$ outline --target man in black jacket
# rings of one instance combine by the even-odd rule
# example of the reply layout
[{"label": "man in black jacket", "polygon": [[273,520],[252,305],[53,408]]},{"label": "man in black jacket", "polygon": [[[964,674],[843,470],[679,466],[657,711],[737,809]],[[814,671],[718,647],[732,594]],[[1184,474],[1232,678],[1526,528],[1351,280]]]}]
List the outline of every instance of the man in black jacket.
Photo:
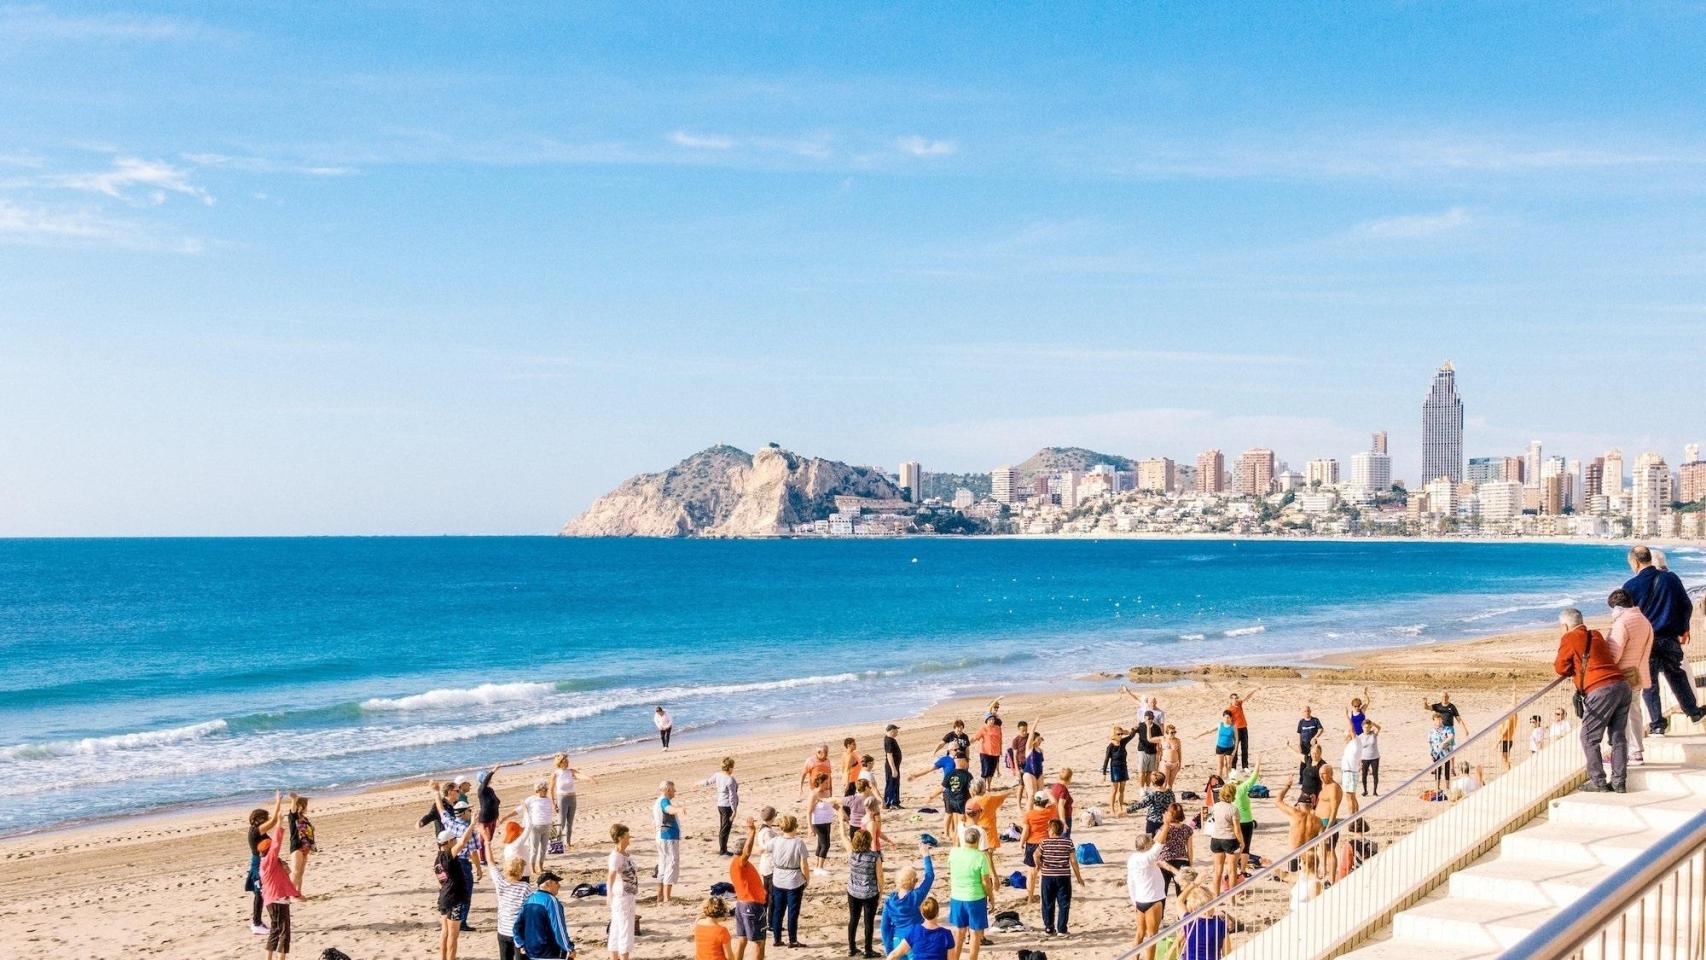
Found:
[{"label": "man in black jacket", "polygon": [[1623,586],[1652,625],[1654,635],[1650,660],[1651,684],[1642,694],[1649,719],[1648,733],[1665,733],[1669,721],[1663,716],[1659,688],[1661,674],[1669,684],[1683,712],[1693,721],[1701,720],[1706,714],[1698,705],[1690,672],[1684,664],[1682,643],[1689,630],[1693,607],[1682,581],[1674,572],[1655,568],[1650,548],[1639,544],[1628,553],[1629,563],[1635,575]]}]

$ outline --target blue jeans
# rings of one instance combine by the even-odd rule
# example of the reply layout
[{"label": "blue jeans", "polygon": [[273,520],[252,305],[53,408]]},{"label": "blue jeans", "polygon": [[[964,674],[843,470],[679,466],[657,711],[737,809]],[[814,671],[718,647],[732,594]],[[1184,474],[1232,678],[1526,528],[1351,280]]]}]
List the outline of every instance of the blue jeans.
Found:
[{"label": "blue jeans", "polygon": [[1693,686],[1692,676],[1684,664],[1683,649],[1675,637],[1655,637],[1649,659],[1651,682],[1642,695],[1652,727],[1656,729],[1664,725],[1659,686],[1661,676],[1667,681],[1684,713],[1691,717],[1700,712]]},{"label": "blue jeans", "polygon": [[1068,921],[1072,896],[1072,882],[1070,877],[1045,876],[1040,878],[1040,892],[1044,930],[1051,933],[1068,933]]},{"label": "blue jeans", "polygon": [[769,906],[769,925],[774,944],[783,944],[782,933],[785,910],[788,942],[797,942],[797,932],[798,918],[803,896],[803,888],[786,889],[773,886]]},{"label": "blue jeans", "polygon": [[[473,865],[471,859],[463,857],[456,860],[457,865],[464,877],[465,889],[474,891]],[[471,899],[461,901],[457,909],[457,919],[460,923],[465,924],[471,907]]]},{"label": "blue jeans", "polygon": [[885,807],[893,809],[900,807],[900,778],[896,775],[885,775],[883,802]]}]

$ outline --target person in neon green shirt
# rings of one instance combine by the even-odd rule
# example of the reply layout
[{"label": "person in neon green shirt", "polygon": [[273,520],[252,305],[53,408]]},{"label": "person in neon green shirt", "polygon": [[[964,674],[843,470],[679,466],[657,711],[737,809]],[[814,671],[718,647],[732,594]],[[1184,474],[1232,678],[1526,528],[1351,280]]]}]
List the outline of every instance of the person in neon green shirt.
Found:
[{"label": "person in neon green shirt", "polygon": [[1253,816],[1250,801],[1250,790],[1258,782],[1260,769],[1259,759],[1247,777],[1235,784],[1235,805],[1239,820],[1239,828],[1242,834],[1243,843],[1238,855],[1238,863],[1237,868],[1240,873],[1248,874],[1250,847],[1257,825]]},{"label": "person in neon green shirt", "polygon": [[959,833],[960,844],[949,852],[948,863],[950,874],[950,924],[954,929],[955,942],[954,956],[958,957],[970,930],[970,950],[966,960],[977,960],[985,930],[988,926],[989,903],[993,899],[994,879],[987,858],[981,848],[981,833],[977,827],[966,827]]}]

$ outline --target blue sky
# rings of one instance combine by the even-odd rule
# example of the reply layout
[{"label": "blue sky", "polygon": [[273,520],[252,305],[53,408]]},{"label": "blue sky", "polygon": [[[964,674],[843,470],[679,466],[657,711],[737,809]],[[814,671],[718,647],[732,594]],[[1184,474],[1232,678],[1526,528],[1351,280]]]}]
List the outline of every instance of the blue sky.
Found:
[{"label": "blue sky", "polygon": [[716,442],[764,444],[889,467],[913,457],[930,469],[983,470],[1052,442],[1187,459],[1203,447],[1271,446],[1292,463],[1361,450],[1370,430],[1391,430],[1398,476],[1416,472],[1420,404],[1435,366],[1452,358],[1469,413],[1468,454],[1516,453],[1534,436],[1571,457],[1654,448],[1676,463],[1683,443],[1706,439],[1706,70],[1706,8],[1699,4],[1346,4],[1299,10],[1228,4],[926,6],[342,3],[0,4],[0,535],[549,532],[618,480]]}]

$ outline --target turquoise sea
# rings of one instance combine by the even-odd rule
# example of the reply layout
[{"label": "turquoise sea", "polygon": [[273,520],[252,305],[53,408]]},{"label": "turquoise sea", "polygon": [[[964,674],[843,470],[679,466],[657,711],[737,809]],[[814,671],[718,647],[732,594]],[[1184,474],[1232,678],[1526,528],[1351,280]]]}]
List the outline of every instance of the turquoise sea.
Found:
[{"label": "turquoise sea", "polygon": [[[1020,687],[1136,664],[1293,656],[1315,651],[1433,641],[1548,623],[1565,602],[1593,611],[1625,574],[1620,547],[1472,543],[943,539],[852,541],[611,541],[539,537],[0,541],[0,774],[12,801],[0,806],[0,832],[177,803],[258,796],[276,788],[325,789],[647,737],[654,703],[670,706],[682,737],[741,724],[815,725],[896,717],[958,692]],[[1706,570],[1700,551],[1676,551],[1672,565],[1694,586]]]}]

